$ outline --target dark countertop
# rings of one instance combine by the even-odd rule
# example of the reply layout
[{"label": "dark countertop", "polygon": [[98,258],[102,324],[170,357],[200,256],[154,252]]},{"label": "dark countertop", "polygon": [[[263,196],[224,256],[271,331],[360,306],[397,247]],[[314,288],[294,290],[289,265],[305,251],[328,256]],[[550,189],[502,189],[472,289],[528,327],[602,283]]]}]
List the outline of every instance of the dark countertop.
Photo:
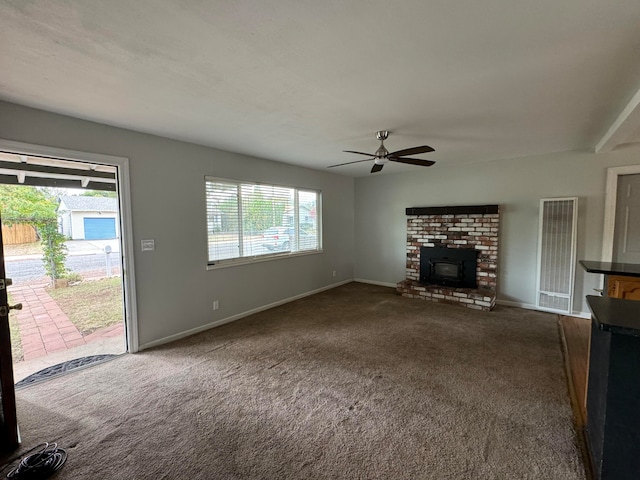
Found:
[{"label": "dark countertop", "polygon": [[589,273],[597,273],[611,275],[617,275],[635,277],[640,277],[640,264],[636,264],[611,262],[610,262],[579,260],[579,264]]},{"label": "dark countertop", "polygon": [[608,331],[615,334],[627,335],[636,337],[640,337],[640,301],[628,300],[609,297],[593,296],[587,295],[587,302],[593,314],[593,320],[599,329],[604,331]]}]

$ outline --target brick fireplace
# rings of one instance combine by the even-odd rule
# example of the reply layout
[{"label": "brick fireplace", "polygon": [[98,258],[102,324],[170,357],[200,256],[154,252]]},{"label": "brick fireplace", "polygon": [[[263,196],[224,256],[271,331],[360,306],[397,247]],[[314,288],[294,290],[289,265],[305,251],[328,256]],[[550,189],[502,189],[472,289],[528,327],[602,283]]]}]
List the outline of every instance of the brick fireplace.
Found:
[{"label": "brick fireplace", "polygon": [[[490,310],[495,306],[497,286],[497,269],[499,222],[499,205],[476,205],[467,206],[407,208],[407,246],[406,279],[397,285],[397,291],[403,296],[428,300],[443,303],[455,304],[473,309]],[[473,249],[477,251],[476,276],[477,288],[463,288],[454,286],[420,283],[420,255],[421,247],[445,247],[449,249]]]}]

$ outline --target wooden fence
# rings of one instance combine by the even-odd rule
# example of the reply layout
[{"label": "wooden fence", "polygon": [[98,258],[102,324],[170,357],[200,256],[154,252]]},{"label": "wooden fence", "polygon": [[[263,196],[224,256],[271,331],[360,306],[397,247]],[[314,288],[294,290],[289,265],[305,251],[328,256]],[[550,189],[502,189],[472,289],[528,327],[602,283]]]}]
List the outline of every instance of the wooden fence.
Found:
[{"label": "wooden fence", "polygon": [[32,225],[26,224],[14,224],[10,226],[2,225],[2,233],[3,241],[5,245],[32,243],[38,241],[36,230]]}]

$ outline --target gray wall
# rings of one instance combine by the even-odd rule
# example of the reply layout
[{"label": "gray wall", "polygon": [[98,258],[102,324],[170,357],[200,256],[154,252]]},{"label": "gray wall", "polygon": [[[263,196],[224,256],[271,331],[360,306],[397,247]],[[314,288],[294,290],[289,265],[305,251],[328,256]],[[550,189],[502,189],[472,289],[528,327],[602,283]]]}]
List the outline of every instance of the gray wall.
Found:
[{"label": "gray wall", "polygon": [[[126,157],[130,159],[131,198],[139,335],[140,344],[144,345],[182,332],[353,278],[354,238],[354,182],[352,178],[245,156],[40,111],[0,101],[0,138],[9,140],[81,151]],[[205,196],[204,175],[320,189],[323,197],[323,253],[207,271]],[[156,251],[140,252],[140,239],[155,239]],[[214,298],[220,301],[220,309],[214,312],[211,305]]]},{"label": "gray wall", "polygon": [[[357,179],[355,184],[356,206],[355,230],[356,242],[356,260],[355,277],[362,280],[392,284],[405,279],[406,207],[488,204],[499,204],[501,208],[501,224],[499,258],[498,300],[528,306],[535,304],[538,221],[539,202],[540,198],[575,196],[579,197],[578,242],[578,259],[601,260],[603,232],[606,168],[640,163],[640,145],[609,153],[569,152],[476,164],[462,167],[448,167],[441,162],[428,169],[417,169],[409,173],[394,175],[373,175]],[[577,266],[574,310],[586,314],[588,310],[584,297],[600,286],[601,276],[587,273]]]},{"label": "gray wall", "polygon": [[[501,204],[501,224],[498,291],[498,300],[523,305],[534,305],[539,198],[579,196],[578,259],[601,259],[606,168],[640,163],[640,145],[609,153],[569,152],[455,167],[439,163],[428,169],[417,168],[408,173],[395,175],[373,175],[356,179],[240,155],[76,119],[0,102],[0,138],[61,148],[128,157],[130,162],[134,246],[139,247],[141,239],[155,238],[156,252],[135,252],[140,344],[145,344],[352,278],[392,285],[405,278],[406,207],[484,204]],[[206,270],[204,175],[277,183],[319,189],[323,191],[324,253],[210,271]],[[600,286],[600,277],[577,269],[575,312],[588,312],[583,296]],[[220,310],[213,312],[211,305],[214,299],[220,300]]]}]

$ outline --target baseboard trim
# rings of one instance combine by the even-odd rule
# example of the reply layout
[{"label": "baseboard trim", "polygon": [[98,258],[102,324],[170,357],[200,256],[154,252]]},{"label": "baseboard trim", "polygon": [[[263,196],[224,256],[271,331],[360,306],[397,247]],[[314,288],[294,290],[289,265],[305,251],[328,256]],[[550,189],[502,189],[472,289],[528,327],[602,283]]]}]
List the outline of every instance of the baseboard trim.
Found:
[{"label": "baseboard trim", "polygon": [[[513,307],[526,309],[539,311],[547,313],[559,313],[555,311],[551,311],[540,309],[535,305],[526,303],[518,302],[497,299],[496,304],[500,305]],[[570,314],[564,314],[575,317],[590,319],[591,317],[590,313],[574,311]]]},{"label": "baseboard trim", "polygon": [[382,282],[371,280],[359,278],[354,278],[353,281],[361,283],[369,284],[387,287],[396,288],[397,284],[395,283]]},{"label": "baseboard trim", "polygon": [[[526,309],[531,310],[541,311],[545,311],[538,308],[533,304],[498,299],[495,304],[506,306]],[[387,287],[396,288],[397,284],[393,283],[383,282],[372,280],[360,278],[354,278],[353,281],[362,283],[375,285]],[[590,319],[591,317],[590,313],[586,312],[579,312],[573,311],[570,316],[581,318],[585,318]],[[556,312],[547,312],[550,313],[558,313]]]},{"label": "baseboard trim", "polygon": [[252,309],[244,312],[191,329],[143,344],[139,345],[138,351],[144,350],[172,342],[229,323],[259,312],[263,311],[309,296],[353,282],[352,278],[310,291]]},{"label": "baseboard trim", "polygon": [[521,302],[519,302],[504,300],[497,299],[496,302],[497,305],[507,306],[512,307],[521,308],[531,310],[538,310],[536,306],[535,305]]},{"label": "baseboard trim", "polygon": [[[544,310],[539,309],[533,304],[498,299],[495,304],[506,306],[527,309],[529,310],[544,311]],[[353,281],[362,283],[375,285],[387,287],[396,288],[397,284],[393,283],[383,282],[372,280],[360,278],[354,278]],[[586,312],[572,312],[571,316],[590,319],[591,317],[590,313]],[[556,312],[547,312],[550,313],[558,313]]]}]

